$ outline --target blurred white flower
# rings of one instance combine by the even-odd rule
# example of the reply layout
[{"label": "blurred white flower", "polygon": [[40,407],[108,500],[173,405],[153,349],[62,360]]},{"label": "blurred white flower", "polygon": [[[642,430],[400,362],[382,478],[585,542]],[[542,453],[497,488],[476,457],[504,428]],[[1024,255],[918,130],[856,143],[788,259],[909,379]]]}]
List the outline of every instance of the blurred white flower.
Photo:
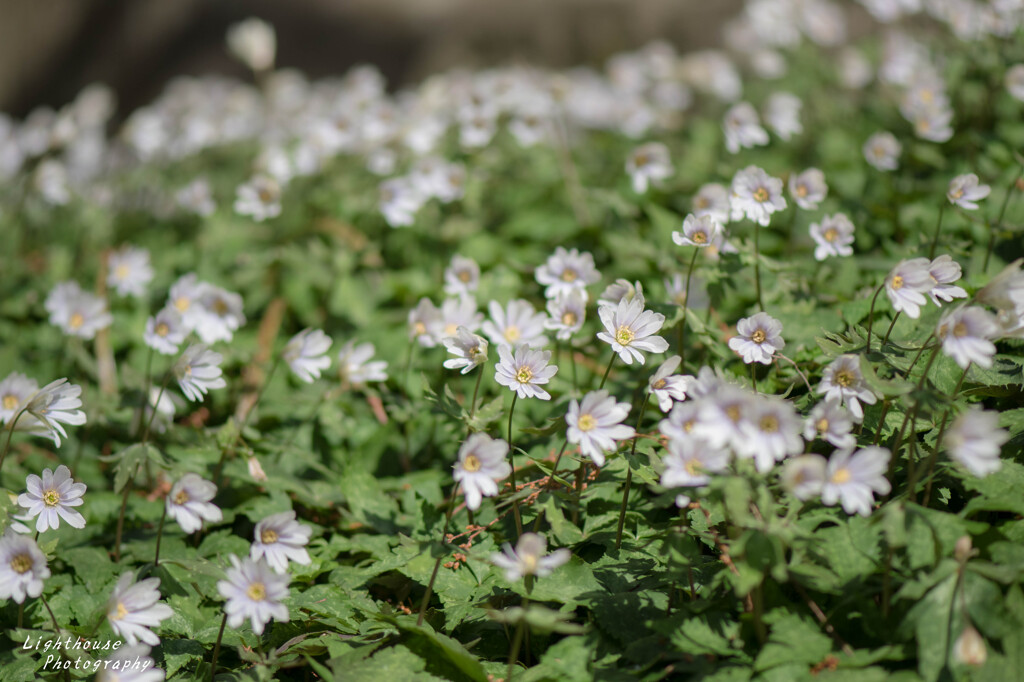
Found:
[{"label": "blurred white flower", "polygon": [[874,134],[863,145],[863,154],[869,164],[880,171],[891,171],[898,169],[898,160],[902,150],[902,146],[892,133],[882,131]]},{"label": "blurred white flower", "polygon": [[150,255],[148,250],[127,245],[110,254],[108,262],[108,273],[107,284],[115,289],[120,296],[127,296],[142,297],[154,274],[150,262]]},{"label": "blurred white flower", "polygon": [[809,228],[810,234],[816,244],[814,255],[816,260],[822,261],[831,256],[849,256],[853,254],[854,233],[855,227],[845,214],[838,213],[831,216],[827,215],[823,217],[820,223],[812,223]]},{"label": "blurred white flower", "polygon": [[1000,457],[1001,448],[1010,438],[1010,434],[1004,429],[999,428],[999,413],[992,411],[985,411],[978,408],[972,408],[959,416],[952,424],[946,437],[946,447],[950,457],[962,465],[974,476],[983,477],[1000,470],[1002,463]]},{"label": "blurred white flower", "polygon": [[325,334],[322,330],[307,328],[295,335],[288,343],[282,352],[282,357],[288,365],[297,378],[306,383],[312,383],[321,376],[321,372],[330,366],[331,361],[327,354],[332,342],[331,338]]},{"label": "blurred white flower", "polygon": [[0,418],[3,424],[8,424],[18,412],[21,406],[38,391],[38,382],[18,372],[13,372],[0,382]]},{"label": "blurred white flower", "polygon": [[586,291],[579,289],[574,289],[548,300],[546,308],[549,316],[544,322],[545,329],[556,331],[556,338],[563,341],[569,339],[581,329],[586,315]]},{"label": "blurred white flower", "polygon": [[628,416],[630,409],[629,403],[619,402],[604,389],[587,393],[581,401],[571,400],[566,417],[568,442],[579,445],[582,454],[590,457],[597,467],[605,466],[605,452],[616,450],[618,441],[632,438],[636,433],[633,427],[620,423]]},{"label": "blurred white flower", "polygon": [[547,344],[547,339],[544,335],[546,316],[543,312],[537,312],[528,301],[521,299],[513,299],[503,308],[495,301],[491,301],[488,306],[490,319],[482,323],[482,330],[495,345],[504,346],[523,344],[535,348],[542,347]]},{"label": "blurred white flower", "polygon": [[782,194],[783,186],[782,180],[770,176],[762,169],[756,166],[749,166],[735,173],[731,187],[730,209],[732,220],[738,220],[745,217],[764,226],[769,225],[772,213],[786,209],[787,203]]},{"label": "blurred white flower", "polygon": [[164,355],[172,355],[178,353],[180,345],[188,334],[189,330],[185,325],[183,318],[175,307],[165,307],[147,321],[143,339],[146,345]]},{"label": "blurred white flower", "polygon": [[820,202],[824,200],[828,193],[828,188],[824,174],[820,169],[810,168],[798,174],[791,174],[789,178],[789,191],[794,200],[800,208],[807,210],[817,209]]},{"label": "blurred white flower", "polygon": [[193,473],[185,473],[172,487],[165,501],[167,515],[178,522],[184,532],[190,534],[201,529],[204,521],[216,523],[221,521],[223,517],[221,509],[211,502],[217,493],[217,485]]},{"label": "blurred white flower", "polygon": [[852,433],[854,422],[848,410],[835,400],[826,399],[814,405],[805,422],[804,437],[809,443],[816,438],[822,438],[837,448],[842,449],[852,449],[856,444],[856,438]]},{"label": "blurred white flower", "polygon": [[632,150],[626,160],[626,172],[630,175],[633,191],[638,194],[645,194],[651,185],[658,186],[661,181],[671,176],[674,172],[668,149],[664,144],[654,142],[642,145]]},{"label": "blurred white flower", "polygon": [[445,337],[442,342],[446,348],[454,357],[444,361],[443,366],[449,369],[462,369],[461,374],[466,374],[479,365],[486,362],[488,358],[488,343],[486,339],[461,326],[456,330],[456,335]]},{"label": "blurred white flower", "polygon": [[936,328],[936,335],[942,344],[943,353],[953,358],[961,368],[966,369],[972,363],[985,368],[991,367],[997,349],[991,340],[998,336],[1000,328],[995,316],[981,307],[961,307],[948,312],[940,320]]},{"label": "blurred white flower", "polygon": [[721,227],[711,214],[707,213],[698,217],[689,213],[684,219],[682,232],[673,230],[672,237],[673,242],[682,246],[694,246],[702,249],[710,246],[721,231]]},{"label": "blurred white flower", "polygon": [[566,250],[562,247],[557,247],[554,254],[549,257],[546,263],[537,267],[535,273],[536,281],[545,287],[545,296],[550,299],[575,290],[586,292],[586,286],[594,284],[600,280],[600,274],[595,268],[593,256],[588,252],[581,252],[577,249]]},{"label": "blurred white flower", "polygon": [[972,173],[955,176],[950,182],[946,196],[951,203],[967,210],[976,210],[980,207],[976,202],[988,196],[991,191],[991,187],[985,184],[981,184],[977,175]]},{"label": "blurred white flower", "polygon": [[250,549],[250,557],[254,562],[264,558],[269,566],[277,573],[282,574],[286,572],[290,561],[303,565],[310,565],[311,559],[306,548],[313,529],[296,521],[296,514],[292,509],[266,517],[257,523],[254,532],[254,539]]},{"label": "blurred white flower", "polygon": [[386,370],[388,365],[387,361],[370,361],[375,353],[375,346],[368,342],[357,345],[354,340],[350,340],[339,351],[338,360],[339,374],[342,381],[357,385],[373,382],[382,382],[388,379]]},{"label": "blurred white flower", "polygon": [[910,317],[916,319],[920,316],[920,307],[928,302],[924,295],[931,291],[934,281],[929,271],[930,261],[926,258],[916,258],[908,260],[902,260],[890,271],[885,280],[885,290],[894,310],[904,312]]},{"label": "blurred white flower", "polygon": [[193,181],[179,190],[174,196],[179,207],[203,217],[208,217],[216,211],[216,207],[209,184],[205,179],[200,178]]},{"label": "blurred white flower", "polygon": [[255,221],[260,222],[276,217],[281,214],[281,188],[279,182],[270,176],[256,175],[248,182],[238,186],[236,190],[236,199],[234,203],[234,211],[240,215],[249,216]]},{"label": "blurred white flower", "polygon": [[49,319],[50,323],[60,327],[67,334],[88,340],[93,338],[97,332],[110,326],[114,318],[108,311],[105,299],[83,290],[73,281],[57,284],[44,301],[44,306],[50,314]]},{"label": "blurred white flower", "polygon": [[695,380],[693,376],[676,375],[672,374],[680,367],[682,359],[679,355],[673,355],[665,360],[648,381],[648,389],[656,399],[661,410],[667,413],[672,409],[673,401],[682,401],[686,399],[688,390]]},{"label": "blurred white flower", "polygon": [[13,533],[9,529],[0,539],[0,599],[12,599],[19,604],[24,603],[27,597],[39,597],[42,592],[44,581],[51,576],[45,556],[32,538]]},{"label": "blurred white flower", "polygon": [[803,105],[800,99],[791,93],[780,92],[772,94],[769,98],[765,106],[764,116],[765,120],[775,133],[782,139],[788,141],[792,136],[801,134],[804,130],[800,119],[800,113]]},{"label": "blurred white flower", "polygon": [[223,388],[227,385],[222,375],[222,371],[219,366],[223,359],[223,355],[208,349],[204,344],[191,344],[173,366],[173,370],[180,389],[191,402],[202,402],[205,395],[209,390]]},{"label": "blurred white flower", "polygon": [[445,293],[451,296],[474,293],[479,286],[480,268],[472,258],[466,258],[456,254],[452,258],[451,263],[444,273],[445,284],[444,289]]},{"label": "blurred white flower", "polygon": [[510,582],[514,582],[525,576],[544,577],[551,574],[555,569],[564,564],[571,558],[571,552],[563,547],[547,555],[547,543],[545,537],[527,531],[520,536],[515,549],[508,543],[503,544],[503,553],[494,553],[491,557],[491,562],[505,571],[506,579]]},{"label": "blurred white flower", "polygon": [[36,435],[52,438],[56,446],[60,447],[62,437],[68,438],[62,424],[79,425],[86,423],[86,415],[80,408],[82,404],[80,398],[82,390],[80,386],[69,383],[65,377],[45,386],[29,398],[25,411],[35,419],[21,419],[18,424],[18,429],[28,431]]},{"label": "blurred white flower", "polygon": [[496,496],[499,491],[497,483],[510,475],[512,469],[507,459],[509,444],[502,439],[493,439],[485,433],[473,433],[460,447],[457,461],[453,466],[453,476],[455,481],[460,483],[466,502],[467,509],[478,510],[484,496]]},{"label": "blurred white flower", "polygon": [[736,104],[727,111],[723,119],[722,127],[725,135],[726,149],[734,155],[744,148],[749,148],[768,144],[769,138],[767,131],[762,127],[756,110],[749,102],[741,102]]},{"label": "blurred white flower", "polygon": [[153,647],[160,643],[160,639],[150,628],[159,626],[160,622],[174,615],[174,611],[167,605],[159,602],[161,596],[159,592],[160,578],[150,578],[135,582],[133,574],[129,572],[121,575],[107,603],[107,618],[115,634],[124,637],[128,645],[133,645],[140,641]]},{"label": "blurred white flower", "polygon": [[858,423],[863,419],[863,409],[860,403],[873,404],[877,403],[877,398],[868,386],[860,369],[860,361],[858,355],[842,355],[827,366],[824,371],[816,392],[825,394],[825,399],[835,401],[845,405]]},{"label": "blurred white flower", "polygon": [[847,514],[870,515],[873,503],[873,493],[885,495],[890,492],[891,486],[886,477],[890,455],[888,449],[877,447],[869,447],[856,451],[837,451],[829,459],[826,470],[826,481],[822,490],[822,502],[829,507],[839,502]]},{"label": "blurred white flower", "polygon": [[827,460],[819,454],[805,454],[784,461],[780,478],[783,488],[792,494],[798,499],[805,501],[821,494],[826,481]]},{"label": "blurred white flower", "polygon": [[227,45],[233,55],[255,72],[263,72],[271,69],[274,64],[276,53],[276,34],[273,27],[263,20],[256,18],[249,18],[229,26],[227,34]]}]

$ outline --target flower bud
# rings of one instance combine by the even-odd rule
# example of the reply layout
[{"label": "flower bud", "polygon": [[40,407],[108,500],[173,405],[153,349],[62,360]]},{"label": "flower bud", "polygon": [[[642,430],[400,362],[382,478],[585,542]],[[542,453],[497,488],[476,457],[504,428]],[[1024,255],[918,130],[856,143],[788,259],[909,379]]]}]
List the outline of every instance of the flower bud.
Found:
[{"label": "flower bud", "polygon": [[954,557],[959,563],[964,563],[976,553],[976,552],[973,548],[971,537],[966,535],[959,538],[955,544]]},{"label": "flower bud", "polygon": [[980,634],[973,626],[968,624],[954,644],[954,656],[956,661],[973,666],[983,666],[987,659],[987,649],[984,641]]}]

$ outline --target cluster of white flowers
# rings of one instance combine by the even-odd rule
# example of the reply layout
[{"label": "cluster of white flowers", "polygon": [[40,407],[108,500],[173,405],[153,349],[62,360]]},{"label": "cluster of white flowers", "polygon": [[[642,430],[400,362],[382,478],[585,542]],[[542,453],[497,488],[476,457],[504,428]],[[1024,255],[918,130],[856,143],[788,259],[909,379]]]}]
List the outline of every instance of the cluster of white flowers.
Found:
[{"label": "cluster of white flowers", "polygon": [[58,448],[61,444],[61,438],[68,438],[63,424],[80,425],[86,423],[86,415],[81,409],[82,403],[80,397],[82,390],[80,386],[68,383],[65,377],[40,388],[35,380],[21,373],[13,372],[0,382],[0,419],[5,426],[17,420],[12,427],[17,430],[52,439]]},{"label": "cluster of white flowers", "polygon": [[919,318],[921,306],[926,304],[925,294],[939,307],[945,302],[967,297],[967,292],[961,287],[954,284],[961,278],[962,270],[960,265],[949,256],[944,254],[934,259],[918,258],[900,261],[885,278],[885,290],[894,310],[906,313],[911,318]]}]

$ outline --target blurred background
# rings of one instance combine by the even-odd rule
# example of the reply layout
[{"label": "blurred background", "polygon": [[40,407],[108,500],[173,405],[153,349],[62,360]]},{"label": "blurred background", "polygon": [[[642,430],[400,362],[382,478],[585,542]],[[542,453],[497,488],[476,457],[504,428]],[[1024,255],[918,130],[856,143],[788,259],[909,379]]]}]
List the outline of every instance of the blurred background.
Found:
[{"label": "blurred background", "polygon": [[425,75],[456,66],[475,67],[521,61],[556,67],[600,63],[614,52],[635,48],[659,37],[685,51],[719,45],[721,24],[740,9],[741,0],[388,0],[0,0],[0,110],[20,118],[39,105],[58,107],[70,101],[87,83],[102,82],[116,90],[121,115],[153,99],[171,77],[181,74],[220,73],[248,77],[244,67],[226,52],[224,37],[229,25],[253,15],[274,24],[278,38],[278,67],[295,67],[315,77],[342,73],[354,64],[373,63],[380,67],[392,86],[421,80]]}]

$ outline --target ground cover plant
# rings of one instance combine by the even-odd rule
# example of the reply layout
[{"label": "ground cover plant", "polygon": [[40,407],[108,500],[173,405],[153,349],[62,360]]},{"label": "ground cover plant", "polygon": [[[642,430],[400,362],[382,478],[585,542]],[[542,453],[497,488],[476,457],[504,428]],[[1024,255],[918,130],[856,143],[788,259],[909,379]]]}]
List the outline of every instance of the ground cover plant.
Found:
[{"label": "ground cover plant", "polygon": [[[0,224],[7,239],[3,266],[0,497],[0,679],[498,680],[1018,680],[1024,670],[1024,460],[1024,274],[1022,270],[1024,53],[1018,2],[758,1],[726,28],[728,50],[683,54],[662,43],[611,59],[604,69],[554,72],[524,67],[447,73],[393,94],[371,66],[320,82],[274,67],[273,29],[255,20],[233,28],[227,44],[254,71],[251,82],[188,77],[114,129],[110,93],[95,86],[63,109],[0,122]],[[847,40],[845,13],[868,10],[876,25],[863,39]]]}]

